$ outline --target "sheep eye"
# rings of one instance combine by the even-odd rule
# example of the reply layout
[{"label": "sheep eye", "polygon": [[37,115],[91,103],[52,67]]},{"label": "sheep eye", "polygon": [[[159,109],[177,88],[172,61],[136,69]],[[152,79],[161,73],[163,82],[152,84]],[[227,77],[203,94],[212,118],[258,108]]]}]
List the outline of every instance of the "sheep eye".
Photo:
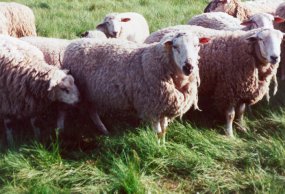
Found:
[{"label": "sheep eye", "polygon": [[66,88],[61,88],[62,90],[68,94],[69,94],[69,90]]}]

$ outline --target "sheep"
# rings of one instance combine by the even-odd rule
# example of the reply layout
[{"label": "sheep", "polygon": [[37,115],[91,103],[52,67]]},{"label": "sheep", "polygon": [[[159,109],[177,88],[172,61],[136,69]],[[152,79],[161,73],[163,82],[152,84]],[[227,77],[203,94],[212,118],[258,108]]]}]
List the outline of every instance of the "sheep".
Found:
[{"label": "sheep", "polygon": [[[247,31],[253,29],[259,28],[261,27],[274,29],[274,25],[272,24],[280,23],[284,22],[284,19],[278,16],[274,16],[266,13],[258,13],[253,15],[248,18],[250,19],[243,21],[241,24],[238,19],[231,16],[223,12],[209,12],[211,13],[206,13],[195,16],[188,22],[188,24],[193,25],[194,25],[220,30],[229,30],[233,31],[238,30],[242,30]],[[272,80],[274,85],[274,89],[273,94],[274,96],[276,94],[278,90],[278,86],[277,77],[275,76],[274,75]],[[269,102],[270,97],[269,92],[266,96],[267,101]]]},{"label": "sheep", "polygon": [[113,112],[125,112],[135,114],[144,120],[152,123],[152,127],[159,137],[159,143],[161,139],[165,144],[165,133],[168,122],[178,116],[182,116],[193,104],[197,110],[197,89],[199,82],[198,60],[199,42],[208,42],[206,38],[198,38],[190,33],[170,33],[159,42],[151,45],[134,43],[123,40],[113,39],[106,41],[102,41],[91,39],[82,39],[72,43],[67,48],[64,56],[63,67],[69,70],[71,74],[75,77],[76,82],[81,90],[82,100],[85,104],[93,121],[103,133],[108,134],[108,131],[100,119],[99,116]]},{"label": "sheep", "polygon": [[245,2],[241,2],[241,0],[212,0],[204,10],[205,14],[207,12],[224,12],[232,16],[236,17],[242,21],[248,19],[252,15],[256,13],[260,13],[264,12],[273,14],[280,3],[285,2],[282,0],[277,0],[257,1]]},{"label": "sheep", "polygon": [[7,24],[2,26],[2,21],[0,23],[1,28],[0,32],[4,31],[6,32],[1,34],[7,34],[14,37],[32,36],[36,36],[35,17],[32,10],[28,7],[24,5],[18,3],[14,3],[0,2],[0,20],[7,20],[4,22]]},{"label": "sheep", "polygon": [[27,37],[23,37],[20,39],[31,44],[39,49],[43,52],[44,56],[44,58],[47,64],[56,66],[60,68],[61,66],[64,53],[65,49],[72,41],[73,40],[61,39],[56,38],[36,37],[31,36]]},{"label": "sheep", "polygon": [[242,30],[247,31],[253,29],[262,27],[269,28],[274,28],[273,23],[279,23],[284,22],[284,19],[280,17],[271,15],[266,13],[258,13],[251,16],[250,16],[248,20],[245,20],[241,22],[240,20],[223,12],[212,12],[208,13],[205,13],[198,15],[195,16],[188,21],[188,24],[191,25],[202,26],[202,27],[214,29],[219,30],[231,30],[229,31]]},{"label": "sheep", "polygon": [[[285,44],[283,43],[282,42],[281,51],[282,49],[281,54],[280,72],[281,80],[285,80]],[[276,12],[275,14],[281,17],[285,17],[285,3],[281,3],[283,4],[280,4],[278,8],[277,7]],[[283,32],[285,32],[285,23],[283,22],[284,23],[279,23],[275,25],[275,28]]]},{"label": "sheep", "polygon": [[84,38],[92,38],[103,39],[107,39],[106,35],[101,31],[97,30],[90,30],[88,31],[87,31],[81,34],[81,37]]},{"label": "sheep", "polygon": [[12,128],[11,128],[10,123],[13,118],[31,118],[31,123],[37,139],[39,136],[39,132],[35,124],[35,119],[38,114],[43,112],[54,102],[60,102],[68,104],[76,104],[79,100],[79,91],[74,83],[74,79],[71,75],[67,75],[66,71],[61,70],[57,67],[46,64],[42,52],[38,49],[30,44],[13,37],[2,35],[0,35],[0,106],[0,114],[3,119],[4,117],[4,123],[8,144],[13,144]]},{"label": "sheep", "polygon": [[[271,79],[276,73],[278,67],[278,63],[280,59],[280,46],[283,36],[279,30],[259,28],[251,31],[220,31],[217,35],[209,44],[202,46],[199,53],[200,57],[199,65],[201,81],[199,89],[199,99],[213,100],[218,112],[225,114],[227,122],[226,127],[226,132],[228,136],[233,137],[233,120],[235,116],[235,111],[237,111],[237,120],[241,130],[246,130],[241,125],[245,104],[252,105],[259,101],[268,92]],[[160,40],[166,34],[172,31],[187,32],[191,32],[200,36],[205,36],[212,35],[211,29],[195,32],[193,26],[189,26],[188,29],[184,26],[176,26],[164,29],[152,34],[145,42],[150,43]]]},{"label": "sheep", "polygon": [[101,24],[97,25],[96,29],[105,33],[105,35],[109,38],[116,38],[127,39],[127,40],[139,43],[143,43],[147,36],[149,36],[149,29],[148,24],[145,18],[140,14],[132,12],[127,12],[123,13],[111,13],[105,16],[104,20]]}]

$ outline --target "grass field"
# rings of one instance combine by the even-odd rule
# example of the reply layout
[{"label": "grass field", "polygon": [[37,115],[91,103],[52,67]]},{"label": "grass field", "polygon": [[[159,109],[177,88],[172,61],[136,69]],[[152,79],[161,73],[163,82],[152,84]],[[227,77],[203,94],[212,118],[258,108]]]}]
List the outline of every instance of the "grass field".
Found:
[{"label": "grass field", "polygon": [[[165,147],[158,146],[154,134],[147,124],[141,124],[136,128],[117,121],[109,122],[112,134],[109,138],[96,135],[89,119],[71,121],[65,132],[66,137],[59,143],[58,138],[51,136],[49,141],[42,144],[32,140],[31,129],[17,134],[18,143],[11,150],[0,146],[0,193],[150,193],[285,193],[285,83],[280,83],[278,95],[272,98],[270,104],[263,102],[253,107],[252,115],[247,114],[245,121],[250,131],[245,134],[237,133],[235,139],[229,139],[225,137],[221,126],[215,120],[200,113],[196,115],[189,114],[182,121],[178,120],[171,124],[167,136],[167,142]],[[44,36],[66,38],[75,38],[86,30],[94,28],[105,14],[114,11],[136,11],[146,16],[152,31],[171,25],[183,24],[193,15],[201,13],[208,0],[94,0],[15,0],[30,7],[34,10],[37,20],[38,35]]]}]

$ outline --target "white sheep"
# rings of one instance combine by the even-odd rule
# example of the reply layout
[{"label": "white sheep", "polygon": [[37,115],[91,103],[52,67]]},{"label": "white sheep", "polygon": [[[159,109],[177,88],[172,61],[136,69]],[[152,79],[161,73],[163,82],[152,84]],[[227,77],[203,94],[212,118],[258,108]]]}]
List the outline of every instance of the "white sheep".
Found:
[{"label": "white sheep", "polygon": [[62,62],[64,54],[65,49],[71,42],[71,40],[54,38],[40,37],[36,37],[31,36],[27,37],[23,37],[20,39],[31,44],[36,47],[43,52],[44,56],[44,58],[47,64],[52,65],[59,67],[61,67]]},{"label": "white sheep", "polygon": [[[7,34],[11,36],[17,37],[30,36],[36,36],[36,34],[35,17],[32,10],[28,7],[24,5],[17,3],[0,2],[0,31],[6,31],[1,33],[3,34]],[[5,18],[2,18],[4,14]],[[2,24],[5,23],[5,25]]]},{"label": "white sheep", "polygon": [[103,39],[107,39],[106,35],[101,31],[97,30],[90,30],[88,31],[87,31],[81,34],[81,37],[86,38],[90,38]]},{"label": "white sheep", "polygon": [[57,67],[46,64],[42,52],[38,49],[30,44],[15,38],[8,36],[0,35],[0,91],[0,115],[4,120],[7,139],[9,144],[13,143],[12,129],[10,123],[13,118],[31,118],[31,123],[37,138],[39,137],[39,133],[38,129],[35,125],[35,117],[44,111],[54,102],[62,102],[68,104],[73,104],[78,102],[79,98],[79,93],[77,87],[75,86],[73,77]]},{"label": "white sheep", "polygon": [[[82,39],[72,43],[67,48],[64,56],[63,67],[69,70],[74,77],[82,93],[82,100],[86,105],[92,119],[98,128],[107,135],[108,131],[98,116],[112,112],[123,112],[135,114],[144,120],[151,122],[153,128],[160,138],[164,138],[168,122],[178,116],[182,116],[194,103],[194,108],[197,108],[197,89],[199,82],[198,57],[199,45],[199,39],[190,33],[172,33],[163,38],[160,42],[152,45],[141,44],[137,44],[123,40],[111,39],[107,41],[101,41],[93,39]],[[204,41],[208,39],[200,39],[200,41]]]},{"label": "white sheep", "polygon": [[194,25],[219,30],[232,30],[230,31],[239,30],[245,30],[245,31],[253,29],[262,27],[267,28],[274,28],[274,23],[279,23],[284,22],[284,19],[280,17],[265,13],[258,13],[251,16],[247,20],[241,21],[238,19],[223,12],[208,12],[210,13],[205,13],[192,17],[188,22],[189,25]]},{"label": "white sheep", "polygon": [[149,29],[148,24],[145,18],[140,14],[132,12],[127,12],[123,13],[111,13],[105,16],[105,17],[102,23],[97,26],[96,29],[101,31],[104,32],[107,37],[116,38],[127,39],[127,40],[139,43],[143,43],[147,36],[149,36]]},{"label": "white sheep", "polygon": [[[201,47],[199,54],[200,55],[199,68],[200,70],[201,84],[199,88],[199,100],[204,99],[210,104],[212,99],[218,112],[225,114],[227,122],[226,127],[226,134],[232,137],[233,133],[232,127],[235,116],[235,112],[237,113],[236,117],[239,122],[241,122],[245,106],[245,103],[249,105],[254,104],[263,98],[269,91],[269,85],[272,78],[276,73],[280,59],[280,45],[284,34],[277,30],[271,29],[265,29],[261,28],[250,31],[219,31],[205,28],[203,29],[192,26],[173,26],[159,31],[152,34],[146,41],[147,43],[158,42],[164,35],[174,31],[177,32],[191,32],[199,36],[209,36],[213,37],[212,34],[216,32],[216,37],[209,43]],[[246,130],[239,124],[241,130]]]}]

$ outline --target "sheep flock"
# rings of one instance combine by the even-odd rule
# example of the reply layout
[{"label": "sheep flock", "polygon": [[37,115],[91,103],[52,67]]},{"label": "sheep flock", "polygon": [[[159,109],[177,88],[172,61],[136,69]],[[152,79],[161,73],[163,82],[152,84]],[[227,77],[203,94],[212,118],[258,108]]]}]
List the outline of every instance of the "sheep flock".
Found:
[{"label": "sheep flock", "polygon": [[[266,97],[267,101],[278,92],[278,78],[285,80],[285,46],[282,42],[285,30],[285,2],[278,0],[256,0],[245,2],[238,0],[211,0],[203,13],[190,18],[187,23],[163,28],[151,33],[146,19],[143,15],[133,12],[111,13],[101,18],[102,22],[95,25],[93,29],[87,29],[76,39],[71,40],[37,36],[35,18],[32,9],[19,3],[0,2],[0,115],[3,121],[8,146],[13,144],[13,123],[20,119],[29,119],[36,138],[40,140],[41,134],[36,122],[38,117],[55,107],[57,118],[56,127],[64,131],[66,118],[71,109],[79,109],[77,116],[88,115],[93,122],[94,128],[106,136],[112,133],[101,118],[122,114],[131,115],[150,124],[158,139],[158,144],[164,144],[168,124],[178,117],[182,119],[185,113],[197,110],[206,115],[209,109],[214,109],[224,120],[225,135],[234,138],[233,128],[243,131],[249,130],[243,126],[243,117],[246,107],[257,103]],[[269,90],[272,83],[275,91]]]}]

